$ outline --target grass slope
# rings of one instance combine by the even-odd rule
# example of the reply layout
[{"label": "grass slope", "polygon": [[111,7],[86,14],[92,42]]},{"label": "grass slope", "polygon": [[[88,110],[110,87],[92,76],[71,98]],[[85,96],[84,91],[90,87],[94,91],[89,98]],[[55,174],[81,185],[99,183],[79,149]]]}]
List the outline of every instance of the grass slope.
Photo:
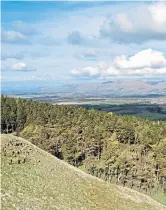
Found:
[{"label": "grass slope", "polygon": [[116,186],[105,182],[97,178],[91,176],[58,159],[46,152],[33,145],[29,142],[21,138],[10,135],[5,135],[1,135],[1,149],[2,153],[1,157],[2,163],[2,187],[1,185],[2,210],[59,210],[144,210],[142,209],[151,210],[164,210],[166,207],[158,203],[149,197],[130,189]]}]

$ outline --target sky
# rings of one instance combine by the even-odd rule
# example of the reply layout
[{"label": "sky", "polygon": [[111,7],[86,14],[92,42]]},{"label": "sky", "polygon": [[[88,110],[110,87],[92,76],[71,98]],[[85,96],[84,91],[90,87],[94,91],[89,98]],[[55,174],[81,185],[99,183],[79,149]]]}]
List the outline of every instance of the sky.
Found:
[{"label": "sky", "polygon": [[159,1],[147,2],[112,2],[76,2],[78,1],[70,2],[52,2],[24,1],[20,2],[4,1],[1,5],[2,14],[1,35],[2,50],[1,57],[2,81],[35,81],[44,80],[48,81],[53,80],[65,81],[69,80],[86,81],[90,81],[122,79],[150,79],[157,80],[162,78],[166,78],[166,2]]}]

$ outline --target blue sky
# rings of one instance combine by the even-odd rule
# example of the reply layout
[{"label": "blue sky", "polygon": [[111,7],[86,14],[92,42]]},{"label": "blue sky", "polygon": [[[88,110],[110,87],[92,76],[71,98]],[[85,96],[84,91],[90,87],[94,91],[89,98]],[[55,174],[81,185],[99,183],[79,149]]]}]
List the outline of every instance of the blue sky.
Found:
[{"label": "blue sky", "polygon": [[2,63],[2,81],[47,80],[95,80],[126,79],[134,78],[138,79],[147,78],[152,78],[155,80],[166,77],[166,3],[164,2],[105,2],[22,2],[16,2],[2,2],[2,53],[1,57]]}]

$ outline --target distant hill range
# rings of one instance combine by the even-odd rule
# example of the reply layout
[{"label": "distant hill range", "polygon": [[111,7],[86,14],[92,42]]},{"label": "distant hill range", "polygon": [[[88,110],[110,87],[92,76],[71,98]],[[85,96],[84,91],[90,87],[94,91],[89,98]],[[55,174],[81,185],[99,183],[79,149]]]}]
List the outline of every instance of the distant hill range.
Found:
[{"label": "distant hill range", "polygon": [[114,185],[107,183],[99,179],[87,174],[60,160],[46,152],[33,145],[29,142],[21,138],[10,135],[4,135],[1,135],[2,153],[1,160],[2,158],[2,169],[1,200],[2,210],[13,210],[17,209],[24,210],[71,210],[118,210],[164,210],[166,207],[158,203],[148,196],[145,195],[130,189]]},{"label": "distant hill range", "polygon": [[87,94],[99,96],[101,95],[104,96],[149,96],[162,95],[166,95],[166,82],[162,82],[156,83],[151,82],[137,81],[138,80],[133,81],[129,80],[130,81],[112,81],[106,82],[99,84],[89,84],[77,86],[75,92],[81,94]]},{"label": "distant hill range", "polygon": [[24,94],[57,94],[60,98],[63,93],[64,98],[65,97],[110,97],[141,96],[152,96],[150,97],[162,96],[166,95],[166,81],[154,82],[148,81],[150,82],[139,80],[126,80],[122,81],[113,81],[90,83],[80,83],[82,84],[76,83],[60,83],[49,81],[41,83],[34,83],[29,82],[28,84],[24,83],[19,83],[15,84],[15,83],[2,84],[2,93],[5,94],[21,95]]}]

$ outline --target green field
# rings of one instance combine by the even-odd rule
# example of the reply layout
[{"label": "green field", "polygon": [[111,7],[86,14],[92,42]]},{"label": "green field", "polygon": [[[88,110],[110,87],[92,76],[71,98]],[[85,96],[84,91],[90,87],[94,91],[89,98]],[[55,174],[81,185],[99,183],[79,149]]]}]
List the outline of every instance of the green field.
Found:
[{"label": "green field", "polygon": [[125,102],[125,100],[123,100],[121,101],[100,102],[92,102],[84,104],[77,104],[73,106],[81,106],[88,109],[93,109],[110,112],[113,112],[117,114],[126,115],[131,115],[141,117],[145,119],[156,120],[166,121],[166,105],[150,104],[146,104],[136,103],[132,101],[128,101],[128,103]]}]

